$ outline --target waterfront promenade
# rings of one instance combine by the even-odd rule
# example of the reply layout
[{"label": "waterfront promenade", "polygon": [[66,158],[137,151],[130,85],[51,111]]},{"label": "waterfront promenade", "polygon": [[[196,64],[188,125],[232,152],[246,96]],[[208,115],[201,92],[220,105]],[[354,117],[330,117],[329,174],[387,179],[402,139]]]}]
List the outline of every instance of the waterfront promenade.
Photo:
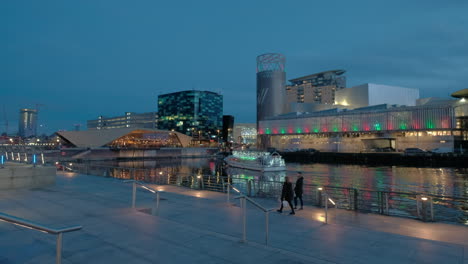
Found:
[{"label": "waterfront promenade", "polygon": [[[282,215],[271,211],[269,246],[264,245],[264,214],[249,205],[247,212],[247,243],[238,242],[242,235],[241,207],[226,202],[226,194],[207,191],[199,191],[173,186],[160,186],[165,192],[161,194],[159,217],[147,214],[152,205],[154,195],[141,189],[137,192],[136,210],[131,208],[132,185],[117,179],[66,173],[59,173],[56,186],[29,190],[4,191],[0,193],[0,212],[13,215],[53,227],[60,227],[72,225],[83,225],[83,230],[64,234],[63,241],[63,263],[445,263],[468,263],[468,226],[437,223],[424,223],[416,220],[358,213],[344,210],[330,210],[329,224],[323,224],[323,209],[308,207],[292,216],[288,215],[288,209]],[[0,263],[55,263],[55,236],[0,222]],[[257,199],[265,208],[277,207],[277,201]]]}]

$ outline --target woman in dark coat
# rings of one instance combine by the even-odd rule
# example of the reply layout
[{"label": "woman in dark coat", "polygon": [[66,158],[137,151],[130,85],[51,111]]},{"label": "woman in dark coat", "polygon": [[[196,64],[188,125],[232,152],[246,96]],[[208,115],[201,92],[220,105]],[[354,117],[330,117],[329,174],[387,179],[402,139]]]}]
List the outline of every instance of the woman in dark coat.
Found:
[{"label": "woman in dark coat", "polygon": [[301,172],[298,172],[298,177],[294,190],[295,194],[294,201],[294,209],[297,209],[297,199],[299,198],[301,206],[299,210],[303,210],[303,201],[302,197],[303,193],[303,183],[304,177],[303,177]]},{"label": "woman in dark coat", "polygon": [[286,176],[285,178],[285,182],[283,184],[281,196],[281,206],[279,210],[276,210],[280,213],[282,213],[283,206],[283,202],[285,199],[288,203],[291,209],[291,213],[289,213],[293,215],[295,214],[294,209],[292,205],[292,201],[294,196],[292,185],[292,184],[289,179],[290,178]]}]

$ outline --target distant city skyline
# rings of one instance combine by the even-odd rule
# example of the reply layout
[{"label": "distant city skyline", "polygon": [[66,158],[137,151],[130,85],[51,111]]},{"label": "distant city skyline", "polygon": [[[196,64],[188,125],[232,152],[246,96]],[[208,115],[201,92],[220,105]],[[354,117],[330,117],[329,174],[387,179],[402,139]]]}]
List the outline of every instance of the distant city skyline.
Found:
[{"label": "distant city skyline", "polygon": [[126,111],[141,112],[157,111],[157,96],[161,94],[192,89],[219,92],[224,96],[224,115],[234,115],[237,123],[256,123],[256,56],[271,52],[284,54],[286,58],[286,80],[326,70],[343,69],[347,71],[347,87],[368,83],[391,85],[420,89],[421,97],[449,97],[452,92],[468,87],[468,35],[466,11],[468,7],[467,1],[439,1],[411,2],[398,0],[389,2],[363,1],[320,2],[298,1],[293,4],[282,1],[242,1],[222,4],[218,1],[190,2],[136,2],[119,1],[77,2],[47,1],[8,1],[0,3],[0,111],[0,132],[4,132],[7,118],[10,133],[18,131],[18,109],[39,107],[37,134],[50,134],[60,129],[73,130],[77,123],[84,129],[87,120],[95,119],[97,115],[116,116]]}]

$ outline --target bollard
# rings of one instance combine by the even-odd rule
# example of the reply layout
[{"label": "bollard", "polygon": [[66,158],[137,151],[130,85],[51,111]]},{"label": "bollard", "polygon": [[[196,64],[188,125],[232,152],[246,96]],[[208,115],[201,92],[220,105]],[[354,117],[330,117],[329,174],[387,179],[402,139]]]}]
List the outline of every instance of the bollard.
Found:
[{"label": "bollard", "polygon": [[42,152],[41,155],[42,165],[46,164],[45,163],[44,155]]},{"label": "bollard", "polygon": [[318,187],[317,190],[317,205],[318,207],[322,207],[322,192],[323,188],[322,187]]}]

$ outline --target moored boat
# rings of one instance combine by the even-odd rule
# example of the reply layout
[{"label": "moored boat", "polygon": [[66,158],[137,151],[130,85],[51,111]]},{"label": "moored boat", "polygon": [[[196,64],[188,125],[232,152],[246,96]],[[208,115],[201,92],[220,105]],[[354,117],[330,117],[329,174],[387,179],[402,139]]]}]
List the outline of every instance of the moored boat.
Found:
[{"label": "moored boat", "polygon": [[232,155],[225,158],[226,163],[230,166],[240,168],[261,171],[267,172],[270,171],[282,171],[286,170],[286,166],[284,160],[279,153],[275,152],[274,153],[255,151],[233,151]]}]

